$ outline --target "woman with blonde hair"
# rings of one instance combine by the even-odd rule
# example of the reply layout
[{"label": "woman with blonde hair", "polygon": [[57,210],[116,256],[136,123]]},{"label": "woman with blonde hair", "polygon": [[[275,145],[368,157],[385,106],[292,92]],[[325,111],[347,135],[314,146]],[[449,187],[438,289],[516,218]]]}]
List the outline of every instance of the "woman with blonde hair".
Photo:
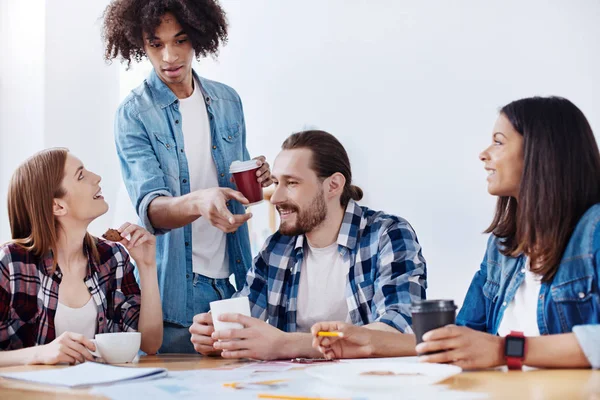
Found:
[{"label": "woman with blonde hair", "polygon": [[[84,167],[80,161],[65,149],[55,148],[38,152],[17,168],[10,182],[8,204],[12,241],[0,247],[0,351],[0,365],[75,363],[94,359],[89,350],[96,350],[91,340],[96,333],[138,331],[142,334],[141,349],[147,353],[156,353],[162,342],[162,311],[158,287],[155,257],[155,237],[139,226],[127,223],[119,228],[116,242],[94,237],[87,232],[89,224],[108,210],[99,185],[101,178]],[[144,293],[143,298],[134,276],[134,266],[129,257],[135,259]]]}]

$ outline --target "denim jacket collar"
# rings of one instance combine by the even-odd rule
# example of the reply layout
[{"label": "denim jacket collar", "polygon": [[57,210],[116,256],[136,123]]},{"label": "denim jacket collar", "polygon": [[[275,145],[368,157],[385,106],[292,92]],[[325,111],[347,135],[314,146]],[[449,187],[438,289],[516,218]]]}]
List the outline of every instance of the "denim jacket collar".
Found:
[{"label": "denim jacket collar", "polygon": [[[177,96],[173,92],[158,76],[153,68],[147,80],[147,81],[153,96],[156,100],[159,107],[163,109],[171,105],[178,100]],[[203,85],[204,78],[200,77],[192,68],[193,79],[200,84],[199,90],[200,89],[205,100],[208,96],[211,100],[215,100],[215,93],[211,93],[211,91],[206,89],[204,83]]]}]

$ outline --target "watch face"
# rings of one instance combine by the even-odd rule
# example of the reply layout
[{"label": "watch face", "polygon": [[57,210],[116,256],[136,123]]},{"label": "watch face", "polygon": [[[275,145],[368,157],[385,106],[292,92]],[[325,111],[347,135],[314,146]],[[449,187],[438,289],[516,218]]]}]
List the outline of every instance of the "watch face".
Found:
[{"label": "watch face", "polygon": [[505,356],[510,357],[516,357],[520,358],[524,357],[525,338],[515,337],[506,337]]}]

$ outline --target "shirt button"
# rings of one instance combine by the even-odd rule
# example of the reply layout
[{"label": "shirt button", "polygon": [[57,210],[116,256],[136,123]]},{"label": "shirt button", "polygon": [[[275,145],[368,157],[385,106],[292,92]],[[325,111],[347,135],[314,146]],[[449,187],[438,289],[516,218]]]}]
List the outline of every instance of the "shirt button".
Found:
[{"label": "shirt button", "polygon": [[185,246],[189,246],[189,242],[186,241],[185,244]]},{"label": "shirt button", "polygon": [[216,145],[215,145],[213,145],[213,149],[215,149],[216,151],[217,147]]},{"label": "shirt button", "polygon": [[583,299],[585,297],[585,293],[581,292],[579,292],[578,295],[580,299]]},{"label": "shirt button", "polygon": [[170,147],[170,144],[166,144],[166,148],[169,149],[170,149],[171,145]]},{"label": "shirt button", "polygon": [[183,179],[182,181],[184,184],[187,183],[187,179]]},{"label": "shirt button", "polygon": [[232,136],[228,136],[228,139],[231,140],[232,138]]},{"label": "shirt button", "polygon": [[239,259],[236,260],[237,263],[241,263],[241,260]]},{"label": "shirt button", "polygon": [[104,320],[103,317],[99,317],[98,321],[99,319],[99,322],[102,322]]},{"label": "shirt button", "polygon": [[223,173],[221,173],[220,176],[223,177],[226,175]]},{"label": "shirt button", "polygon": [[88,291],[92,292],[93,290],[93,288],[92,287],[88,287]]},{"label": "shirt button", "polygon": [[189,279],[190,275],[188,274],[186,274],[186,278]]},{"label": "shirt button", "polygon": [[525,273],[526,271],[525,267],[524,269],[523,267],[521,270],[521,273]]},{"label": "shirt button", "polygon": [[210,102],[210,98],[208,97],[206,97],[206,102],[209,103]]},{"label": "shirt button", "polygon": [[174,102],[174,104],[178,104],[180,102],[176,99]]},{"label": "shirt button", "polygon": [[179,122],[179,120],[175,120],[175,123],[178,124]]},{"label": "shirt button", "polygon": [[184,153],[184,149],[180,149],[180,152],[183,153]]},{"label": "shirt button", "polygon": [[503,302],[502,306],[505,307],[507,306],[507,302]]}]

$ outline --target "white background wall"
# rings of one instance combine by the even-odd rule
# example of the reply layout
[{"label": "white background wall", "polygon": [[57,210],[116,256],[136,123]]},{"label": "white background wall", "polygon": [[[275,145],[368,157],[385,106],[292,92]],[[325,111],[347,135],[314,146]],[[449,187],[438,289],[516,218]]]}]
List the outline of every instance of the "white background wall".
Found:
[{"label": "white background wall", "polygon": [[[222,0],[231,24],[229,42],[217,60],[203,60],[197,68],[202,75],[227,83],[238,90],[244,102],[250,153],[266,155],[272,162],[287,134],[308,127],[320,127],[336,135],[349,150],[356,182],[367,193],[363,204],[405,217],[417,231],[429,268],[429,297],[449,297],[461,302],[473,272],[477,269],[486,244],[482,232],[490,222],[495,200],[486,193],[485,174],[477,156],[489,141],[498,108],[511,100],[532,95],[561,95],[574,101],[586,114],[597,133],[600,129],[600,42],[600,2],[595,0],[463,1],[334,0],[274,1]],[[114,209],[96,224],[98,231],[113,223],[116,213],[129,206],[123,195],[117,200],[120,175],[113,164],[112,120],[119,96],[119,68],[103,64],[97,19],[107,1],[54,0],[46,2],[45,95],[21,68],[3,61],[0,90],[1,196],[14,165],[37,146],[65,145],[104,177],[105,194]],[[14,20],[32,9],[2,0],[2,37],[12,39],[0,41],[2,53],[39,71],[39,54],[33,45],[21,46],[22,25],[6,29],[6,10],[23,9],[7,19]],[[46,115],[43,129],[44,145],[39,145],[40,118]],[[0,241],[9,239],[6,223],[1,222]],[[131,74],[120,85],[131,85]],[[43,94],[43,107],[37,103]]]}]

